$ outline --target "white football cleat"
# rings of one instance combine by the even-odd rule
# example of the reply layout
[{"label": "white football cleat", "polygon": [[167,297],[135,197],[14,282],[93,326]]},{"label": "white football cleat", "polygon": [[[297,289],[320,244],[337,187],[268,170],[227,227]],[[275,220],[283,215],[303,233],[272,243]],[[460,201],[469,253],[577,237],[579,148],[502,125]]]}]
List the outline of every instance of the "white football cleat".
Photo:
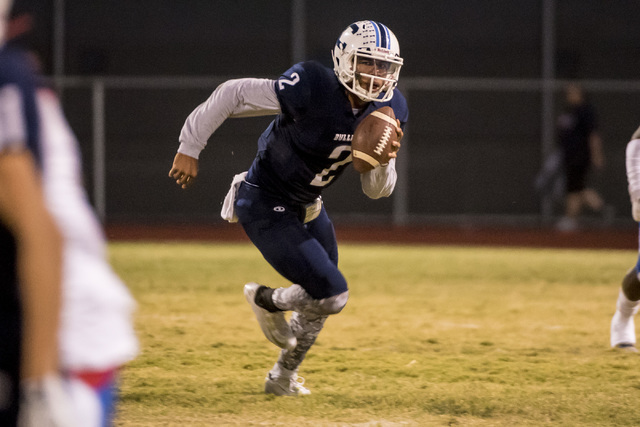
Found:
[{"label": "white football cleat", "polygon": [[616,311],[611,322],[611,347],[625,349],[631,351],[638,351],[635,347],[636,341],[634,318],[633,316],[626,317],[621,314],[620,311]]},{"label": "white football cleat", "polygon": [[257,290],[262,286],[256,283],[247,283],[244,288],[244,294],[251,307],[266,338],[280,348],[288,350],[292,350],[297,346],[297,341],[288,323],[285,318],[283,311],[271,312],[259,306],[255,302]]},{"label": "white football cleat", "polygon": [[265,380],[265,393],[280,396],[295,396],[310,395],[311,393],[308,389],[303,386],[304,382],[304,378],[294,375],[291,377],[274,377],[270,371]]}]

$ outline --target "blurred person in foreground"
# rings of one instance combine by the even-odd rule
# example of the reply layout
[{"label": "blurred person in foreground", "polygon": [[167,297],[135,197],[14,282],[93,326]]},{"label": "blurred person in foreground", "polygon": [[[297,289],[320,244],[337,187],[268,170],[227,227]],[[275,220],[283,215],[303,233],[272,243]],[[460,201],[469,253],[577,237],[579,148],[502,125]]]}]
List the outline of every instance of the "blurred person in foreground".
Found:
[{"label": "blurred person in foreground", "polygon": [[[611,347],[637,352],[634,319],[640,305],[640,255],[636,265],[628,271],[623,279],[616,306],[616,311],[611,322]],[[638,128],[627,145],[626,152],[626,170],[628,182],[628,191],[630,196],[632,208],[632,216],[635,221],[640,222],[640,128]]]},{"label": "blurred person in foreground", "polygon": [[0,426],[16,426],[20,417],[20,425],[26,427],[73,426],[70,408],[59,371],[57,338],[61,303],[61,237],[51,217],[46,209],[38,166],[38,139],[39,135],[34,78],[21,52],[7,48],[4,43],[10,5],[9,0],[0,0]]},{"label": "blurred person in foreground", "polygon": [[564,109],[557,122],[558,139],[563,158],[563,165],[565,176],[566,190],[564,215],[557,224],[557,228],[562,231],[572,231],[577,230],[579,225],[578,218],[585,205],[596,212],[602,212],[605,206],[602,198],[594,189],[587,187],[587,179],[592,167],[598,170],[604,170],[605,160],[601,137],[598,131],[597,116],[594,108],[588,101],[585,92],[581,86],[573,82],[564,87]]},{"label": "blurred person in foreground", "polygon": [[[59,345],[59,368],[64,374],[64,385],[71,404],[71,416],[76,425],[84,427],[105,427],[113,425],[118,391],[117,384],[119,369],[137,355],[137,340],[134,333],[132,317],[135,303],[128,290],[109,265],[106,242],[102,228],[89,202],[82,181],[82,169],[79,145],[66,119],[56,93],[39,78],[35,92],[40,134],[37,149],[40,154],[43,188],[46,206],[63,236],[62,305],[58,335]],[[28,56],[31,67],[40,73],[38,57],[33,51]],[[31,22],[23,17],[29,13],[18,10],[14,12],[16,22]]]},{"label": "blurred person in foreground", "polygon": [[[222,217],[232,222],[239,221],[250,239],[274,269],[294,284],[276,289],[252,283],[245,285],[244,292],[266,337],[282,349],[279,358],[265,379],[265,393],[279,395],[306,395],[310,393],[297,373],[306,354],[315,341],[329,315],[340,313],[348,299],[347,282],[338,268],[338,251],[334,229],[320,197],[321,191],[335,182],[352,160],[351,141],[356,126],[370,113],[384,106],[391,106],[396,114],[398,141],[408,117],[407,103],[396,87],[402,61],[396,36],[383,24],[372,21],[358,21],[347,27],[339,37],[333,49],[334,70],[313,61],[298,63],[275,80],[248,78],[228,81],[219,86],[208,99],[188,116],[180,134],[180,145],[169,174],[183,189],[192,184],[198,173],[198,157],[213,132],[229,117],[277,115],[259,139],[257,156],[248,172],[236,175],[223,205]],[[386,197],[392,193],[396,182],[395,151],[389,162],[360,175],[362,190],[370,198]],[[288,324],[284,311],[294,311]]]},{"label": "blurred person in foreground", "polygon": [[59,337],[60,341],[60,367],[66,373],[76,421],[83,427],[104,427],[113,425],[118,394],[118,378],[121,367],[136,356],[138,348],[132,318],[135,307],[135,302],[124,284],[112,269],[108,261],[107,244],[102,228],[88,200],[81,178],[81,160],[77,141],[65,118],[62,108],[54,91],[41,85],[37,91],[37,104],[41,120],[42,142],[43,178],[46,204],[63,236],[63,302]]}]

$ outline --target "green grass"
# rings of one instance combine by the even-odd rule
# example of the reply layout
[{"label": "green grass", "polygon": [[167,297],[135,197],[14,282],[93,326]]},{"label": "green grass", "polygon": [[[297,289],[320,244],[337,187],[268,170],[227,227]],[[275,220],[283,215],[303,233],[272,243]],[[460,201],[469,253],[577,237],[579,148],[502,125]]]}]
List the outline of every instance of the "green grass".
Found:
[{"label": "green grass", "polygon": [[340,266],[350,285],[350,300],[343,312],[330,318],[300,370],[312,395],[298,398],[266,396],[262,393],[265,374],[276,360],[279,350],[264,338],[242,294],[242,285],[250,280],[274,286],[287,285],[249,244],[163,244],[117,243],[110,246],[113,265],[139,301],[136,324],[142,347],[141,355],[124,369],[118,426],[319,425],[395,426],[422,425],[533,426],[544,425],[587,426],[640,425],[640,382],[639,355],[609,349],[609,327],[621,278],[636,259],[635,251],[551,250],[414,246],[342,245]]}]

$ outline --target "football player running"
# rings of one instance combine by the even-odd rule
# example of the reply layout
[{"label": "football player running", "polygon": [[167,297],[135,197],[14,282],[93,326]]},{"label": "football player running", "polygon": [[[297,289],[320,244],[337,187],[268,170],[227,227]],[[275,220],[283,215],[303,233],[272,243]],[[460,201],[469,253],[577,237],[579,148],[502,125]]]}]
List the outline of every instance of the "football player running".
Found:
[{"label": "football player running", "polygon": [[[637,264],[628,271],[623,279],[616,306],[616,311],[612,319],[610,339],[612,347],[625,349],[629,351],[637,352],[634,319],[640,305],[640,255]],[[628,181],[628,189],[632,205],[632,215],[635,221],[640,222],[640,128],[638,128],[627,145],[626,152],[626,169]]]},{"label": "football player running", "polygon": [[[322,190],[335,182],[352,160],[350,142],[356,126],[370,113],[384,106],[393,108],[398,124],[397,130],[399,142],[408,118],[407,102],[396,87],[402,62],[397,38],[384,24],[372,21],[358,21],[346,28],[339,37],[332,51],[334,70],[313,61],[297,63],[276,80],[248,78],[228,81],[222,84],[188,116],[180,134],[180,145],[169,174],[183,189],[189,187],[198,175],[198,156],[213,133],[227,117],[277,115],[259,138],[257,156],[248,171],[235,176],[223,206],[221,215],[230,222],[239,221],[249,238],[276,271],[294,284],[287,287],[272,288],[253,283],[245,284],[244,293],[266,337],[282,349],[279,358],[266,377],[265,392],[277,395],[302,395],[309,394],[297,372],[307,352],[314,343],[328,316],[341,312],[348,299],[347,282],[338,268],[338,251],[334,229],[320,197]],[[388,197],[396,184],[395,157],[400,145],[397,141],[389,162],[361,175],[362,190],[370,198]],[[293,311],[289,324],[285,318],[284,311]]]}]

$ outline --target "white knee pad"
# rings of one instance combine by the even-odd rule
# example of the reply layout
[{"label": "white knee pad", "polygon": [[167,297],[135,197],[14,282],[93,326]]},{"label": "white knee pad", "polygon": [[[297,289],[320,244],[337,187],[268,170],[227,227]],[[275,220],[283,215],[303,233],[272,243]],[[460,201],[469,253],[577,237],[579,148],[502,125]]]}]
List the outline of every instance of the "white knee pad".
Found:
[{"label": "white knee pad", "polygon": [[318,301],[318,306],[322,314],[326,315],[330,315],[339,313],[346,305],[348,298],[348,291],[343,292],[343,293],[327,298]]}]

